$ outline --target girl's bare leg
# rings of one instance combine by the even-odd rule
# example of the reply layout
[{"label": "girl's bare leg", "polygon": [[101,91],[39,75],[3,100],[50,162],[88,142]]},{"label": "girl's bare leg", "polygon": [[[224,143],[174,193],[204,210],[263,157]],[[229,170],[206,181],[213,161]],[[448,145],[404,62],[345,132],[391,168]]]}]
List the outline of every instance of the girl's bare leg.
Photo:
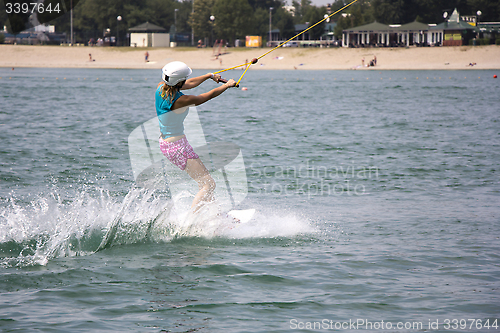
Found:
[{"label": "girl's bare leg", "polygon": [[193,201],[191,208],[196,212],[200,207],[200,203],[205,202],[210,202],[214,200],[214,191],[216,186],[215,182],[201,160],[199,159],[188,159],[187,164],[185,170],[191,178],[192,178],[198,183],[199,187],[199,191],[196,195]]}]

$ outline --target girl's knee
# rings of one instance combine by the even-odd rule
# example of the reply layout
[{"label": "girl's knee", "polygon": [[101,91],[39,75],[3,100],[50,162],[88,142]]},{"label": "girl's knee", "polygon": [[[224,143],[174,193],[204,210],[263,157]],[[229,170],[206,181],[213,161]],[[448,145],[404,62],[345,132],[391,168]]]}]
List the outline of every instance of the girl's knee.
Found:
[{"label": "girl's knee", "polygon": [[215,190],[216,186],[216,184],[214,180],[210,175],[209,178],[209,179],[207,183],[209,187],[209,190],[213,192]]},{"label": "girl's knee", "polygon": [[204,177],[199,181],[201,187],[207,190],[208,191],[214,191],[216,187],[216,184],[213,178],[209,175],[208,175]]}]

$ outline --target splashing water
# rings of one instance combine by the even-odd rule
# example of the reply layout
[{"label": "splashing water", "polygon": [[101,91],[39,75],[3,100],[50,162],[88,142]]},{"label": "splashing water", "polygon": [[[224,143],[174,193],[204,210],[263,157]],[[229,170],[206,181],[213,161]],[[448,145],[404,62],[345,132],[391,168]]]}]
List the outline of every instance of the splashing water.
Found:
[{"label": "splashing water", "polygon": [[[160,193],[148,189],[131,188],[124,200],[112,196],[109,192],[99,188],[80,190],[72,199],[63,199],[56,189],[48,195],[40,196],[28,202],[12,197],[0,205],[0,267],[20,267],[36,265],[46,265],[50,259],[59,257],[88,255],[98,251],[103,241],[107,241],[105,248],[118,245],[133,244],[143,242],[168,242],[179,237],[201,237],[209,239],[216,237],[233,238],[290,237],[298,234],[314,232],[313,228],[292,214],[284,216],[278,212],[274,214],[257,212],[253,220],[245,224],[239,225],[233,219],[222,213],[217,203],[207,204],[195,214],[180,203],[192,200],[193,194],[184,191],[170,200]],[[114,228],[112,239],[106,240],[110,232],[110,228]]]},{"label": "splashing water", "polygon": [[21,266],[41,264],[45,265],[50,258],[61,256],[71,256],[84,255],[92,252],[92,247],[102,236],[102,229],[113,215],[119,205],[105,190],[98,190],[98,196],[91,196],[89,191],[81,191],[71,200],[63,199],[56,189],[55,190],[47,196],[40,196],[27,204],[22,200],[12,197],[2,206],[0,213],[0,242],[1,266]]}]

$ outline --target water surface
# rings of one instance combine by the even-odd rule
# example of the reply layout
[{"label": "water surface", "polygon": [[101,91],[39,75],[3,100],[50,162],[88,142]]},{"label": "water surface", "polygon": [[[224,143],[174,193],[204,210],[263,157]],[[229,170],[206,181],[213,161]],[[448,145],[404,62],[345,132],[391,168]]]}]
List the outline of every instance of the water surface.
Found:
[{"label": "water surface", "polygon": [[[361,320],[395,325],[384,331],[398,331],[397,323],[409,323],[424,331],[433,330],[429,323],[439,321],[439,331],[463,332],[460,326],[446,327],[447,320],[476,319],[493,325],[499,314],[499,212],[500,128],[498,98],[500,85],[491,71],[249,71],[242,83],[248,90],[232,89],[198,109],[207,142],[224,141],[241,146],[250,192],[239,208],[257,208],[256,220],[222,235],[176,234],[175,226],[158,218],[168,205],[166,196],[136,189],[128,153],[128,134],[155,115],[153,96],[159,77],[159,70],[21,69],[0,69],[0,328],[4,331],[25,330],[59,331],[208,332],[263,332],[316,331],[335,327],[335,323]],[[109,225],[123,211],[117,237],[110,248],[95,253]],[[194,91],[198,94],[216,86],[208,81]],[[125,209],[122,205],[127,194],[135,200]],[[238,78],[242,71],[231,71],[226,76]],[[498,331],[494,326],[480,331]]]}]

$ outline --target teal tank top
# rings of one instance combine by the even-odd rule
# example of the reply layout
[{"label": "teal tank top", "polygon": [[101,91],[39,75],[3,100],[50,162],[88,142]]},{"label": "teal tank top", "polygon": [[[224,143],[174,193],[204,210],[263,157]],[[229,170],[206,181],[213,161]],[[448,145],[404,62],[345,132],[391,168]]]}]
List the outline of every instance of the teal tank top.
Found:
[{"label": "teal tank top", "polygon": [[163,138],[167,138],[182,135],[184,134],[184,127],[183,123],[187,115],[188,115],[189,109],[184,112],[179,114],[172,112],[171,108],[174,103],[184,93],[178,92],[171,98],[165,99],[161,97],[161,91],[162,85],[157,88],[155,96],[155,103],[157,115],[159,121],[160,129],[161,134]]}]

